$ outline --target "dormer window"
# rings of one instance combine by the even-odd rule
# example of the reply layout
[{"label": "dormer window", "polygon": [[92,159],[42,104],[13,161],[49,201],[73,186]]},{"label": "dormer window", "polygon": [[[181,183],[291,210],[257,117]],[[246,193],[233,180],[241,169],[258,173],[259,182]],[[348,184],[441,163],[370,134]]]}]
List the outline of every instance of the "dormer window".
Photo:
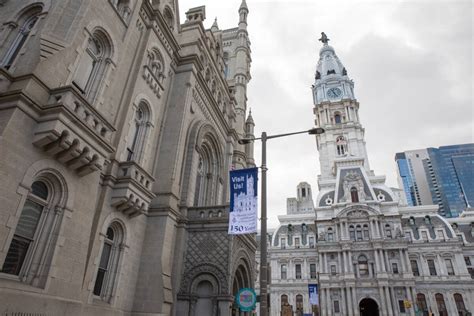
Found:
[{"label": "dormer window", "polygon": [[328,70],[327,73],[327,75],[334,74],[336,74],[335,70]]},{"label": "dormer window", "polygon": [[315,79],[317,80],[321,79],[321,75],[319,71],[316,71],[316,74]]}]

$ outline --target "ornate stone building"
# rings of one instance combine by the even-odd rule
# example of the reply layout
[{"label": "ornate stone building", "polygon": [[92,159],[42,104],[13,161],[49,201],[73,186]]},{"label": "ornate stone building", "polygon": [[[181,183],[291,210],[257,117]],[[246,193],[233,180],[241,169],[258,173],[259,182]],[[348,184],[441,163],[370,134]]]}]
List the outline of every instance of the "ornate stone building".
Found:
[{"label": "ornate stone building", "polygon": [[[385,186],[385,176],[377,176],[370,168],[364,138],[365,131],[360,122],[358,111],[359,105],[354,95],[354,83],[324,35],[312,93],[315,106],[316,125],[325,129],[325,133],[317,136],[317,148],[320,154],[321,173],[318,177],[319,193],[314,206],[311,194],[311,187],[306,183],[300,183],[297,188],[297,198],[287,198],[287,214],[278,217],[280,224],[276,230],[271,232],[268,242],[268,255],[271,269],[270,286],[270,314],[274,316],[311,314],[324,316],[337,315],[363,316],[430,315],[470,315],[474,310],[474,210],[468,208],[459,218],[446,219],[439,214],[437,205],[409,206],[402,190]],[[319,284],[320,313],[309,303],[308,284]]]},{"label": "ornate stone building", "polygon": [[438,206],[409,207],[400,196],[400,191],[385,186],[385,176],[377,176],[370,168],[364,138],[364,131],[359,116],[359,104],[355,98],[353,81],[348,77],[348,73],[323,34],[319,60],[313,87],[314,111],[317,126],[323,127],[327,132],[316,136],[322,173],[318,177],[319,195],[316,202],[316,229],[318,233],[317,248],[321,307],[323,315],[415,315],[416,310],[425,315],[431,311],[437,315],[465,315],[467,310],[474,311],[474,283],[468,272],[464,256],[472,256],[472,230],[460,238],[447,221],[437,213]]},{"label": "ornate stone building", "polygon": [[185,23],[180,24],[178,0],[110,0],[106,1],[8,0],[0,3],[0,204],[0,313],[7,315],[230,315],[233,311],[233,296],[241,287],[253,287],[255,240],[248,236],[231,237],[227,235],[228,205],[228,169],[254,166],[252,144],[242,146],[236,142],[241,137],[253,137],[254,123],[250,115],[246,118],[247,103],[246,88],[250,78],[250,44],[247,31],[248,8],[244,0],[238,10],[238,27],[220,31],[216,20],[210,29],[204,29],[205,10],[203,6],[187,10]]}]

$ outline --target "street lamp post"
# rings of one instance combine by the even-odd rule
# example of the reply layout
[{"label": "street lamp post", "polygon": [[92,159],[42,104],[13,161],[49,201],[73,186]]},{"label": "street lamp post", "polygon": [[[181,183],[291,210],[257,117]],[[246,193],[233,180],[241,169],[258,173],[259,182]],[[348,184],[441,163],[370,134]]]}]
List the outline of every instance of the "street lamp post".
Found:
[{"label": "street lamp post", "polygon": [[268,139],[277,138],[299,134],[309,134],[314,135],[321,134],[325,132],[323,128],[317,127],[319,128],[314,128],[304,131],[280,134],[267,136],[266,132],[263,131],[260,138],[245,138],[238,140],[238,144],[247,144],[255,140],[262,140],[262,154],[261,177],[262,175],[261,184],[261,228],[260,251],[260,273],[259,271],[260,279],[260,316],[268,316],[267,287],[267,209],[267,189],[266,187],[267,183],[266,174],[267,170],[266,159],[266,143]]}]

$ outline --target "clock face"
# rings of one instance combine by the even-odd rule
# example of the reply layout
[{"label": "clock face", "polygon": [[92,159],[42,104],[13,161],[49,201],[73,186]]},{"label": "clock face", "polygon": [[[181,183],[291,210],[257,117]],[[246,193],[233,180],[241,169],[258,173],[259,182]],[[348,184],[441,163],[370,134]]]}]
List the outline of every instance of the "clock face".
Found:
[{"label": "clock face", "polygon": [[327,92],[327,96],[332,99],[340,97],[342,94],[342,90],[336,87],[332,88],[330,88]]}]

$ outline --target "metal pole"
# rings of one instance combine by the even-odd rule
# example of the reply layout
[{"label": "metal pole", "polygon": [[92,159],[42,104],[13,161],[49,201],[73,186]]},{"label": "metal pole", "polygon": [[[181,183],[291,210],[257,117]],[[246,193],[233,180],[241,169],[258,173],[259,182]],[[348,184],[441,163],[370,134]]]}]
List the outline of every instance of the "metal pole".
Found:
[{"label": "metal pole", "polygon": [[261,228],[260,251],[260,311],[260,316],[268,316],[267,287],[267,220],[266,179],[266,174],[267,170],[266,161],[266,146],[267,136],[266,132],[262,132],[261,138],[262,142],[262,159],[261,172],[262,176],[261,183]]}]

